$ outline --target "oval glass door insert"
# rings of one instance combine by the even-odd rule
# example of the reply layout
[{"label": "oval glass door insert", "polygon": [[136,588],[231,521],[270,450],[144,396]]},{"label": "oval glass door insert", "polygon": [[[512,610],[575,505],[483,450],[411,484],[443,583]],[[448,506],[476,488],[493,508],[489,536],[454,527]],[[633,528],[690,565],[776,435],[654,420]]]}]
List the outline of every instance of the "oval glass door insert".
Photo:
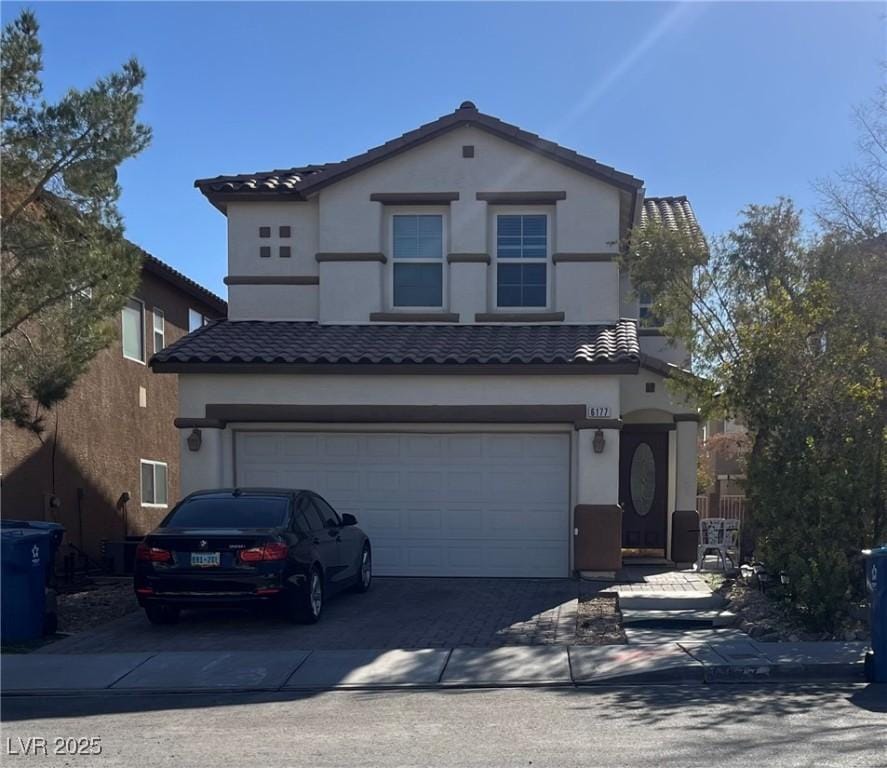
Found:
[{"label": "oval glass door insert", "polygon": [[636,513],[640,516],[645,516],[649,513],[653,503],[655,488],[655,462],[652,449],[647,443],[641,442],[637,446],[633,454],[630,471],[630,488],[632,504]]}]

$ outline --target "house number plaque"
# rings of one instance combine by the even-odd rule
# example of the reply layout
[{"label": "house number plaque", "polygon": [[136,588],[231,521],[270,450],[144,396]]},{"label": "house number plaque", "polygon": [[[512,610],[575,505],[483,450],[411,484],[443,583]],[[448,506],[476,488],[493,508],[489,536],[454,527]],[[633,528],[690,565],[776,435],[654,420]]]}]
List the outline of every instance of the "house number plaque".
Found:
[{"label": "house number plaque", "polygon": [[610,415],[610,408],[605,406],[599,406],[587,405],[587,414],[586,418],[590,419],[597,418],[608,418]]}]

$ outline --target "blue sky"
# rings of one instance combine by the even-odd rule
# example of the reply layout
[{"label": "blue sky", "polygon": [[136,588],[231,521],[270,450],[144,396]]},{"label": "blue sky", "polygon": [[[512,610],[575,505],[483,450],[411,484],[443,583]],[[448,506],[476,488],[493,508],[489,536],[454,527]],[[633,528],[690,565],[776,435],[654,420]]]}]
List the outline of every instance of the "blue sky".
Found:
[{"label": "blue sky", "polygon": [[[155,129],[152,147],[121,169],[122,207],[131,240],[223,295],[226,266],[225,220],[193,187],[194,178],[344,159],[453,110],[463,100],[472,99],[480,109],[644,179],[648,195],[688,194],[707,233],[730,229],[741,206],[789,194],[806,210],[816,205],[811,182],[854,159],[853,106],[874,95],[885,53],[884,6],[878,3],[687,3],[502,3],[323,3],[31,3],[41,24],[47,97],[54,98],[71,86],[84,88],[134,54],[149,73],[141,118]],[[19,12],[21,3],[3,3],[4,24]]]}]

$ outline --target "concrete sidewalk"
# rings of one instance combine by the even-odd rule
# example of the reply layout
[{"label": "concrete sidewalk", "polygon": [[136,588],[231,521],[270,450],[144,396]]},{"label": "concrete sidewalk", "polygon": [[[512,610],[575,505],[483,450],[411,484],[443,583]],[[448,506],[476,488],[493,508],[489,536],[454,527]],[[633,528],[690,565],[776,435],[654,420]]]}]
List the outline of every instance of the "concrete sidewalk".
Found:
[{"label": "concrete sidewalk", "polygon": [[862,681],[866,643],[758,643],[747,640],[726,639],[712,642],[679,642],[650,645],[573,646],[509,646],[505,647],[402,650],[298,650],[273,652],[213,651],[134,653],[5,655],[0,670],[3,694],[17,695],[106,691],[123,693],[132,692],[261,691],[393,688],[452,688],[660,683],[710,683],[748,681]]}]

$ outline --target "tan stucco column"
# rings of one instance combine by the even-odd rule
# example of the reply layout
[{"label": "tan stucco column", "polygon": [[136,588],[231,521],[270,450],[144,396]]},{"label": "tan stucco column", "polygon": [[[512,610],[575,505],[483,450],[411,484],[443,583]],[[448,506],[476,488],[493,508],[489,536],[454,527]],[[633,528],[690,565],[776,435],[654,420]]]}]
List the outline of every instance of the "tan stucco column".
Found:
[{"label": "tan stucco column", "polygon": [[[574,568],[578,571],[613,572],[621,567],[621,536],[622,518],[619,503],[619,429],[590,427],[578,430],[577,448],[578,462],[577,505],[574,510]],[[595,450],[595,440],[603,442],[602,451]]]},{"label": "tan stucco column", "polygon": [[[179,428],[180,438],[180,485],[182,497],[197,490],[222,487],[225,485],[223,477],[223,429],[219,428],[187,426]],[[196,451],[189,447],[188,440],[196,428],[200,434],[199,447]]]},{"label": "tan stucco column", "polygon": [[699,417],[696,413],[675,414],[676,430],[676,473],[675,508],[672,524],[671,548],[670,557],[674,562],[692,562],[696,557],[696,546],[698,538],[698,515],[696,511],[698,429]]}]

